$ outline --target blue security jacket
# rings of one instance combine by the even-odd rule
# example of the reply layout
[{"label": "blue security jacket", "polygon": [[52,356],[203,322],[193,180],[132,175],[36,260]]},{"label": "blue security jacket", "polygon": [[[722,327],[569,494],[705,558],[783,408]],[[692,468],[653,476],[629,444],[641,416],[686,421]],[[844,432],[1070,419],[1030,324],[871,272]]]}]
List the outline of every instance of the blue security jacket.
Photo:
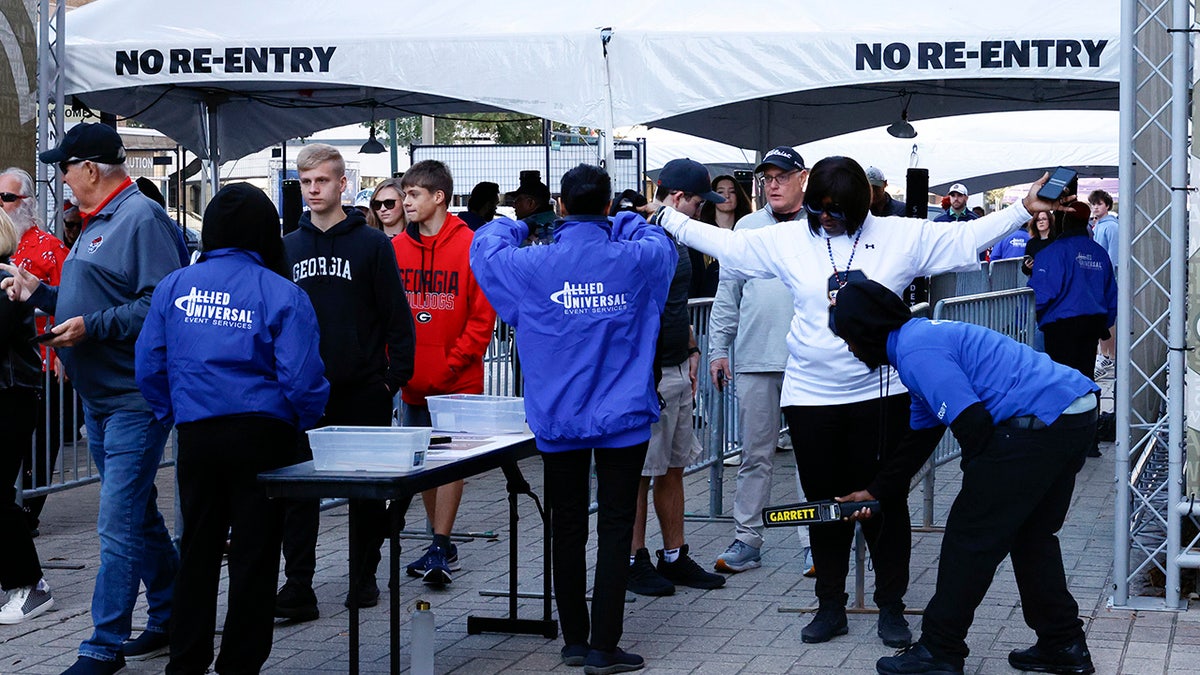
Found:
[{"label": "blue security jacket", "polygon": [[[1050,357],[989,329],[971,324],[913,318],[889,335],[887,345],[888,358],[912,397],[911,428],[921,429],[950,424],[970,405],[981,402],[996,422],[1031,414],[1046,424],[1052,424],[1068,406],[1083,394],[1098,391],[1097,385],[1074,369],[1053,362]],[[996,362],[1007,364],[1003,368],[994,368]]]},{"label": "blue security jacket", "polygon": [[206,252],[197,264],[169,274],[158,285],[136,345],[136,376],[138,385],[156,416],[166,424],[190,422],[228,415],[257,414],[284,420],[302,430],[311,428],[322,415],[330,392],[319,350],[319,331],[316,316],[308,297],[298,286],[263,266],[258,254],[239,249],[227,248]]},{"label": "blue security jacket", "polygon": [[572,217],[555,226],[552,245],[518,248],[528,235],[527,225],[502,217],[477,230],[471,249],[471,266],[481,288],[500,317],[514,327],[525,381],[526,418],[543,452],[600,447],[624,447],[646,441],[660,414],[653,371],[659,323],[677,261],[676,248],[660,227],[647,224],[640,216],[623,211],[611,221],[605,217]]},{"label": "blue security jacket", "polygon": [[1057,320],[1083,316],[1101,315],[1106,317],[1106,326],[1115,326],[1117,309],[1116,281],[1108,255],[1101,246],[1092,241],[1085,228],[1075,228],[1065,232],[1038,253],[1034,260],[1034,269],[1027,285],[1035,291],[1038,326],[1042,327]]}]

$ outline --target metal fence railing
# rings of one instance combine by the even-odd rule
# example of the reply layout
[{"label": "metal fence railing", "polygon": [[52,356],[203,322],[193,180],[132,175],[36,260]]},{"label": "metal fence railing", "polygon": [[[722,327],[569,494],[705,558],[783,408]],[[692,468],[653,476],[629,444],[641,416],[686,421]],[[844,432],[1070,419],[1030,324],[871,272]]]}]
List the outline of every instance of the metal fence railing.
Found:
[{"label": "metal fence railing", "polygon": [[[1012,288],[1007,290],[1002,290],[939,300],[933,309],[932,318],[936,320],[950,320],[981,325],[1001,333],[1019,342],[1032,346],[1037,332],[1034,292],[1030,288]],[[914,487],[919,484],[923,486],[923,528],[934,528],[934,493],[936,468],[961,456],[961,449],[952,434],[945,434],[933,454],[911,483]]]},{"label": "metal fence railing", "polygon": [[[55,374],[55,357],[52,349],[43,349],[43,385],[34,436],[22,464],[22,471],[18,483],[17,500],[20,505],[36,504],[49,494],[97,482],[100,476],[88,449],[81,400],[66,377]],[[168,440],[160,467],[174,465],[174,433]],[[45,330],[53,326],[48,318]]]}]

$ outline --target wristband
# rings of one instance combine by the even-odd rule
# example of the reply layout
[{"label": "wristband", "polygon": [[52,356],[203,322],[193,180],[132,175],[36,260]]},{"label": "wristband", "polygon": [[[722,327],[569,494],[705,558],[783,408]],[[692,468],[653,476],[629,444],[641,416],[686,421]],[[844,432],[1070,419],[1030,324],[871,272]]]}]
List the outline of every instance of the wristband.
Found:
[{"label": "wristband", "polygon": [[693,354],[697,354],[697,355],[701,353],[701,351],[698,347],[692,346],[694,347],[689,347],[688,352],[687,352],[689,357]]}]

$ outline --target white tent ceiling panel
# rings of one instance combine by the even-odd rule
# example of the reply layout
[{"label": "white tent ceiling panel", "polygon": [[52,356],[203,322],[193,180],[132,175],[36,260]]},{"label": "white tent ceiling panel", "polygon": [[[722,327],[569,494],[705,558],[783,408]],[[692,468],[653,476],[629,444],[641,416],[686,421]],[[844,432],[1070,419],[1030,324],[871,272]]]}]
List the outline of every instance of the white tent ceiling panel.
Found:
[{"label": "white tent ceiling panel", "polygon": [[[168,2],[157,0],[99,0],[67,15],[66,91],[93,105],[144,120],[194,149],[194,121],[177,128],[178,113],[159,113],[156,108],[182,105],[194,116],[197,100],[220,106],[219,141],[227,158],[329,125],[370,118],[370,104],[395,111],[433,114],[504,109],[585,127],[653,123],[745,147],[799,142],[893,122],[910,93],[913,119],[1012,108],[1115,108],[1119,44],[1119,0],[1095,0],[1086,7],[1040,0],[1009,0],[1003,7],[957,0],[931,0],[899,6],[890,0],[788,5],[701,0],[612,0],[602,5],[576,0],[511,0],[501,5],[485,0],[458,0],[451,4],[408,0],[385,5],[345,0],[332,7],[325,0]],[[602,28],[612,28],[609,44],[602,43]]]}]

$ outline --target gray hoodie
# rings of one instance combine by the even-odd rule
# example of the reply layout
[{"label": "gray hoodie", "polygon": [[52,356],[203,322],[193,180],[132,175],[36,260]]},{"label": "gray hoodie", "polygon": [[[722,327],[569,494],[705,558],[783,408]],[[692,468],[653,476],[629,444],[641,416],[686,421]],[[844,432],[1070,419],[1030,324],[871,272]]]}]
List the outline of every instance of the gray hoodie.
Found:
[{"label": "gray hoodie", "polygon": [[[719,358],[728,358],[730,343],[734,346],[733,368],[735,373],[783,373],[788,359],[788,350],[786,340],[794,310],[794,306],[790,292],[778,278],[740,280],[728,277],[722,272],[709,320],[709,362]],[[772,226],[777,222],[768,204],[762,209],[745,216],[736,223],[735,230],[754,229]],[[802,210],[795,219],[804,217]]]}]

